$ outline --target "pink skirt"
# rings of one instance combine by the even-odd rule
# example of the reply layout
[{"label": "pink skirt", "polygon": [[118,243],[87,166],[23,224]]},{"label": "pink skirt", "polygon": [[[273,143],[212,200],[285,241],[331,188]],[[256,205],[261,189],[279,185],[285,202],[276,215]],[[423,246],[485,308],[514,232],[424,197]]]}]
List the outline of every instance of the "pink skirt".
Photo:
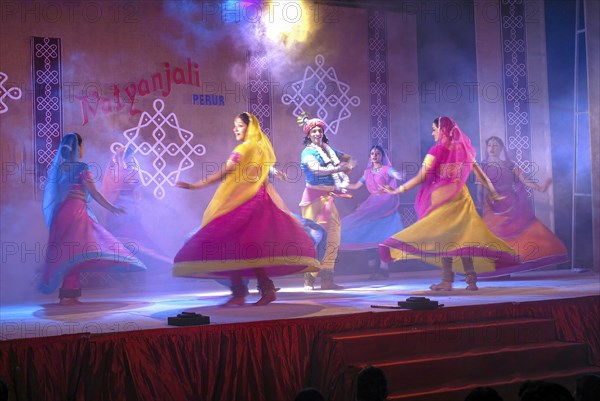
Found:
[{"label": "pink skirt", "polygon": [[214,278],[229,277],[233,271],[243,277],[255,277],[254,269],[261,268],[270,276],[278,276],[298,273],[319,271],[320,264],[316,258],[315,246],[312,238],[308,236],[297,219],[277,207],[263,187],[261,188],[254,197],[230,212],[218,217],[194,234],[184,245],[175,257],[173,275],[181,277]]},{"label": "pink skirt", "polygon": [[49,293],[53,291],[62,283],[64,276],[84,271],[107,271],[128,272],[146,270],[145,265],[135,257],[135,250],[130,250],[96,221],[88,211],[87,203],[83,200],[78,198],[67,198],[62,204],[54,217],[50,230],[40,288],[42,292]]}]

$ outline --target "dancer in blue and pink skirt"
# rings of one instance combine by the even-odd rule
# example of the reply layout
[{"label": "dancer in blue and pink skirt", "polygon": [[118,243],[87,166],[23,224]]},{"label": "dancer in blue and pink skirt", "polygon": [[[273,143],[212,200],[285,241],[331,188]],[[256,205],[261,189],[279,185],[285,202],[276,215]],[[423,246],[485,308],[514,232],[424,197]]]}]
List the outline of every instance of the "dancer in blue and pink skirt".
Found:
[{"label": "dancer in blue and pink skirt", "polygon": [[87,164],[79,161],[83,154],[83,140],[78,133],[68,133],[63,138],[47,177],[44,189],[43,204],[43,213],[50,232],[44,266],[41,279],[40,288],[45,293],[53,292],[62,282],[59,292],[60,304],[65,305],[77,304],[81,295],[80,273],[84,271],[113,271],[128,272],[147,269],[125,246],[98,223],[88,204],[90,197],[112,213],[123,214],[125,210],[112,204],[96,189],[93,178]]}]

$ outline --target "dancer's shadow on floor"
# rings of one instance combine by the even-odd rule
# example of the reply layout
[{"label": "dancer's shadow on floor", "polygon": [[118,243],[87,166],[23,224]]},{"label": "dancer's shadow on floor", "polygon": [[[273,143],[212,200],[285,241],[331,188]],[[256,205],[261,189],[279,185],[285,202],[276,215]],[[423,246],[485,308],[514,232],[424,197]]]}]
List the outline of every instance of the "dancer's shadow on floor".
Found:
[{"label": "dancer's shadow on floor", "polygon": [[[323,310],[324,306],[316,304],[280,302],[276,301],[268,305],[262,306],[258,306],[254,305],[255,300],[249,299],[245,305],[241,306],[222,307],[218,304],[214,305],[182,308],[162,311],[149,316],[151,318],[162,320],[166,321],[168,317],[175,316],[184,311],[205,315],[211,317],[211,323],[228,323],[284,319],[305,317],[309,317]],[[226,298],[217,300],[223,303],[228,299]]]},{"label": "dancer's shadow on floor", "polygon": [[153,304],[150,302],[128,301],[96,301],[94,302],[82,302],[79,304],[65,306],[54,303],[41,304],[42,309],[35,311],[32,315],[38,318],[45,318],[60,319],[60,317],[71,317],[74,315],[87,315],[97,313],[101,313],[128,310],[143,308]]}]

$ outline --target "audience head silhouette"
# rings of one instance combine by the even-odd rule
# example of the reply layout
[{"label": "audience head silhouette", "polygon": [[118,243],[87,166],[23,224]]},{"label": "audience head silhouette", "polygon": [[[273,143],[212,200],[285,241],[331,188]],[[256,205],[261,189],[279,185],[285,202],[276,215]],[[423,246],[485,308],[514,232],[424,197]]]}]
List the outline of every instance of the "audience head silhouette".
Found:
[{"label": "audience head silhouette", "polygon": [[300,391],[296,396],[294,400],[295,401],[326,401],[320,391],[314,388],[308,387],[310,388],[305,388],[301,390]]},{"label": "audience head silhouette", "polygon": [[383,371],[379,368],[371,366],[367,366],[358,373],[356,384],[356,401],[383,401],[387,399],[388,393],[388,385],[386,377]]},{"label": "audience head silhouette", "polygon": [[524,383],[519,391],[520,401],[575,401],[569,390],[560,384],[543,381],[530,381],[525,383]]},{"label": "audience head silhouette", "polygon": [[495,389],[487,386],[477,387],[471,390],[469,394],[466,396],[465,401],[503,401],[503,399]]}]

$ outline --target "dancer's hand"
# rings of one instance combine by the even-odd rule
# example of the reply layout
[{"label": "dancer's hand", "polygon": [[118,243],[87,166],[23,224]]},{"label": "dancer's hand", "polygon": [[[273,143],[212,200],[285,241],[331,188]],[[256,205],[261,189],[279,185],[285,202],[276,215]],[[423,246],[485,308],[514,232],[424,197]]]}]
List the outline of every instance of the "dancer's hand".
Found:
[{"label": "dancer's hand", "polygon": [[274,170],[273,172],[275,177],[282,180],[286,182],[288,181],[288,178],[286,174],[280,170],[276,169],[272,169]]},{"label": "dancer's hand", "polygon": [[493,203],[494,202],[500,201],[506,199],[506,196],[499,195],[497,192],[491,192],[489,196]]},{"label": "dancer's hand", "polygon": [[347,173],[351,172],[354,166],[349,162],[341,162],[336,168],[337,170],[342,172]]},{"label": "dancer's hand", "polygon": [[126,214],[126,209],[122,207],[113,205],[112,210],[111,208],[111,213],[118,215],[122,214]]},{"label": "dancer's hand", "polygon": [[175,185],[180,188],[187,189],[191,190],[192,189],[196,189],[200,187],[195,184],[181,181],[177,181]]},{"label": "dancer's hand", "polygon": [[391,194],[395,194],[399,193],[399,191],[397,192],[395,189],[388,185],[380,185],[379,189],[387,193]]},{"label": "dancer's hand", "polygon": [[538,185],[536,188],[539,192],[544,193],[548,190],[549,186],[551,185],[553,181],[552,178],[548,178],[544,183],[543,185]]},{"label": "dancer's hand", "polygon": [[406,176],[405,172],[395,171],[392,174],[394,178],[398,180],[402,183],[405,183],[406,181]]}]

